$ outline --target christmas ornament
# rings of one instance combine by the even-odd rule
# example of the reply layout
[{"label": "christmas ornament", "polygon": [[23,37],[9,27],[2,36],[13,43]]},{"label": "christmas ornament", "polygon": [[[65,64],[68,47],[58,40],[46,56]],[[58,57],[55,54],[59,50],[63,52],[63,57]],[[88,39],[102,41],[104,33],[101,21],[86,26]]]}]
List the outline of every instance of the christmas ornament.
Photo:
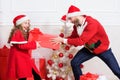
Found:
[{"label": "christmas ornament", "polygon": [[68,56],[70,60],[71,59],[73,58],[73,54],[69,54]]},{"label": "christmas ornament", "polygon": [[57,59],[58,57],[59,56],[55,53],[52,55],[53,59]]},{"label": "christmas ornament", "polygon": [[82,64],[81,63],[80,68],[83,68],[85,66]]},{"label": "christmas ornament", "polygon": [[71,48],[69,46],[65,46],[65,50],[69,50]]},{"label": "christmas ornament", "polygon": [[48,79],[48,80],[52,80],[52,77],[51,77],[49,78]]},{"label": "christmas ornament", "polygon": [[72,70],[70,66],[67,68],[67,71],[71,72],[70,71]]},{"label": "christmas ornament", "polygon": [[51,67],[53,63],[53,61],[52,60],[48,60],[47,62]]},{"label": "christmas ornament", "polygon": [[[53,50],[53,53],[51,57],[50,58],[54,63],[53,62],[52,66],[47,67],[48,71],[48,75],[49,79],[51,77],[52,80],[74,80],[73,77],[73,75],[70,62],[77,50],[75,47],[68,45],[67,45],[63,43],[61,43],[60,46],[59,50]],[[59,36],[65,38],[69,37],[71,34],[73,27],[74,26],[69,25],[69,26],[65,23],[63,27],[62,25],[61,31]]]},{"label": "christmas ornament", "polygon": [[60,80],[64,80],[61,76],[59,79]]},{"label": "christmas ornament", "polygon": [[63,37],[64,37],[64,34],[62,33],[58,36]]},{"label": "christmas ornament", "polygon": [[63,67],[63,63],[59,63],[58,65],[61,69]]},{"label": "christmas ornament", "polygon": [[53,74],[56,75],[57,75],[57,71],[54,71]]},{"label": "christmas ornament", "polygon": [[59,53],[59,57],[63,57],[64,56],[63,53]]}]

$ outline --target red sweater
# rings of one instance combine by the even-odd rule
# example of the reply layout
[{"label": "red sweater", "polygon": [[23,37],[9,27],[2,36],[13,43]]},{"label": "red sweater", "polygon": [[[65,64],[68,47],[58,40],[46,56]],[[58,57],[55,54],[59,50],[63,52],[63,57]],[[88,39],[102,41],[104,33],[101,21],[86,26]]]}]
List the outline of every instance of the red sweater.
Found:
[{"label": "red sweater", "polygon": [[109,46],[109,40],[107,35],[103,27],[97,20],[92,18],[93,17],[87,16],[86,17],[85,23],[86,21],[87,23],[87,24],[84,29],[81,35],[79,36],[77,33],[77,31],[74,25],[74,30],[72,34],[68,39],[68,44],[70,44],[76,46],[80,46],[84,45],[93,46],[96,44],[97,44],[97,47],[91,50],[94,52],[92,53],[99,54],[107,50]]}]

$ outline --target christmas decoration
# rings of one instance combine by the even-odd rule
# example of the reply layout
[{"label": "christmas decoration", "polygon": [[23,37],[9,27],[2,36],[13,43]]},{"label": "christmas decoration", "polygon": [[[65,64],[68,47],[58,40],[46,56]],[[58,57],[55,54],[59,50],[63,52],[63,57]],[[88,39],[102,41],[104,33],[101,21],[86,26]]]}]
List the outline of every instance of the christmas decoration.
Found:
[{"label": "christmas decoration", "polygon": [[58,65],[60,69],[61,68],[63,67],[63,63],[59,63]]},{"label": "christmas decoration", "polygon": [[[60,46],[61,47],[57,50],[53,50],[52,56],[51,54],[49,61],[48,59],[47,64],[47,65],[48,75],[47,73],[48,80],[72,80],[74,79],[73,76],[72,70],[70,62],[74,56],[77,52],[78,51],[75,46],[68,45],[63,43],[61,43]],[[61,31],[59,36],[65,38],[69,37],[71,34],[73,29],[73,25],[68,25],[65,23],[65,24],[60,31]],[[65,22],[66,18],[65,17],[64,15],[61,19]]]},{"label": "christmas decoration", "polygon": [[84,65],[82,64],[81,63],[80,68],[84,68]]},{"label": "christmas decoration", "polygon": [[69,50],[71,48],[69,46],[65,46],[65,50]]},{"label": "christmas decoration", "polygon": [[64,37],[64,34],[62,33],[58,36],[63,37]]},{"label": "christmas decoration", "polygon": [[90,73],[89,71],[88,73],[84,74],[81,76],[80,75],[80,80],[97,80],[99,76],[100,75]]},{"label": "christmas decoration", "polygon": [[68,78],[71,80],[72,80],[73,76],[72,70],[70,62],[77,51],[75,47],[73,46],[68,45],[64,44],[61,44],[60,49],[58,50],[53,50],[53,52],[50,58],[47,62],[47,68],[48,72],[47,76],[49,79],[48,80],[50,79],[55,80],[68,80]]},{"label": "christmas decoration", "polygon": [[64,56],[63,53],[59,53],[59,57],[63,57]]},{"label": "christmas decoration", "polygon": [[75,47],[73,46],[67,45],[62,43],[60,46],[60,49],[56,50],[53,50],[52,56],[51,54],[49,61],[48,59],[47,64],[47,68],[48,72],[47,76],[49,79],[47,80],[52,80],[50,79],[55,80],[72,80],[73,79],[73,75],[71,66],[70,62],[77,51]]},{"label": "christmas decoration", "polygon": [[80,76],[80,80],[107,80],[106,76],[102,75],[94,74],[89,72]]},{"label": "christmas decoration", "polygon": [[70,60],[71,59],[73,58],[73,54],[69,54],[68,56]]},{"label": "christmas decoration", "polygon": [[47,62],[51,67],[53,63],[53,61],[52,60],[48,60]]}]

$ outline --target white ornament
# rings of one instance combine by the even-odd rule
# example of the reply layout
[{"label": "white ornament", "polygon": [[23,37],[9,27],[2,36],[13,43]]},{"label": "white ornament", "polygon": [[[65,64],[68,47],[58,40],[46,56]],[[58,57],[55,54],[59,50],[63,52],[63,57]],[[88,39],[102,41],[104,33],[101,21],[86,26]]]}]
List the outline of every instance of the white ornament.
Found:
[{"label": "white ornament", "polygon": [[48,79],[49,78],[53,76],[51,74],[47,74]]},{"label": "white ornament", "polygon": [[52,75],[52,80],[56,80],[56,75]]},{"label": "white ornament", "polygon": [[62,74],[61,77],[64,78],[67,76],[64,74]]},{"label": "white ornament", "polygon": [[59,69],[63,72],[65,71],[65,67]]},{"label": "white ornament", "polygon": [[68,75],[67,78],[67,80],[72,80],[72,79],[71,75]]}]

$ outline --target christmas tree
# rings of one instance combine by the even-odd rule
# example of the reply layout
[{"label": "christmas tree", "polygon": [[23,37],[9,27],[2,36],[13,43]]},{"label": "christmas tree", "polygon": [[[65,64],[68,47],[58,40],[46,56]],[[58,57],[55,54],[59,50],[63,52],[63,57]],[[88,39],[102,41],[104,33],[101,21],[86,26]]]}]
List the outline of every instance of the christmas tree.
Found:
[{"label": "christmas tree", "polygon": [[[70,63],[70,62],[77,51],[76,47],[66,44],[61,44],[60,49],[58,50],[54,50],[51,57],[50,58],[47,62],[47,66],[48,72],[47,77],[51,80],[73,80],[73,76],[72,69]],[[66,38],[71,35],[71,33],[73,29],[69,27],[64,25],[61,30],[60,32],[60,36]]]},{"label": "christmas tree", "polygon": [[[51,57],[50,58],[47,62],[47,68],[48,72],[47,76],[49,79],[50,80],[74,80],[73,77],[73,75],[71,65],[70,63],[72,59],[77,52],[78,51],[76,47],[74,46],[62,43],[60,46],[60,49],[58,50],[54,50]],[[58,36],[65,38],[67,38],[71,36],[73,30],[73,26],[70,22],[66,22],[66,15],[64,15],[61,19],[64,23],[64,24],[61,29],[60,31],[60,35]],[[81,63],[80,67],[83,68],[83,66]]]},{"label": "christmas tree", "polygon": [[59,50],[57,50],[53,51],[53,53],[49,60],[46,62],[48,63],[47,66],[48,72],[47,77],[53,80],[67,80],[65,79],[70,80],[72,80],[73,76],[72,70],[71,67],[70,62],[76,52],[76,51],[75,47],[64,44],[61,44],[61,46]]}]

